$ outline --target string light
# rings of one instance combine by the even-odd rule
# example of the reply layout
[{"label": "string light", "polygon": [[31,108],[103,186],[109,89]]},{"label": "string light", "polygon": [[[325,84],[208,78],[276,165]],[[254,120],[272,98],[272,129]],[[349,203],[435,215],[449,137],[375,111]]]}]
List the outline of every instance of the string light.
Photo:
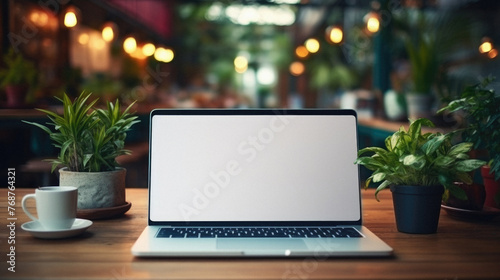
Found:
[{"label": "string light", "polygon": [[479,47],[479,52],[482,53],[486,53],[490,52],[493,48],[493,46],[490,39],[491,38],[485,37],[482,39],[482,43]]},{"label": "string light", "polygon": [[114,40],[113,39],[117,37],[118,32],[118,28],[116,24],[112,22],[105,23],[102,29],[102,37],[106,42],[110,42]]},{"label": "string light", "polygon": [[305,46],[301,45],[296,48],[295,53],[297,56],[297,57],[301,58],[305,58],[309,55],[309,51],[307,50]]},{"label": "string light", "polygon": [[298,61],[291,63],[289,69],[290,73],[294,76],[299,76],[303,74],[305,70],[305,67],[303,63]]},{"label": "string light", "polygon": [[495,48],[490,38],[488,37],[484,37],[480,46],[479,47],[479,52],[482,54],[486,54],[487,57],[491,59],[493,59],[497,57],[498,55],[498,50],[496,49]]},{"label": "string light", "polygon": [[174,58],[174,53],[172,49],[160,47],[155,50],[154,57],[156,60],[162,62],[167,63],[171,62]]},{"label": "string light", "polygon": [[85,33],[81,33],[78,37],[78,41],[81,45],[85,45],[89,42],[89,38],[90,40],[89,34]]},{"label": "string light", "polygon": [[66,11],[64,18],[64,25],[69,28],[71,28],[77,25],[78,21],[78,20],[77,16],[78,12],[75,7],[69,7]]},{"label": "string light", "polygon": [[239,73],[244,73],[248,68],[248,60],[246,57],[242,56],[238,56],[234,59],[234,63],[235,71]]},{"label": "string light", "polygon": [[304,45],[305,45],[306,49],[311,53],[316,53],[318,52],[320,48],[320,44],[318,40],[313,38],[311,38],[307,40]]},{"label": "string light", "polygon": [[151,43],[146,43],[142,48],[142,53],[147,57],[151,56],[155,53],[156,49],[155,45]]},{"label": "string light", "polygon": [[491,59],[493,59],[497,57],[498,55],[498,51],[495,49],[493,49],[488,52],[488,57]]},{"label": "string light", "polygon": [[378,13],[371,11],[373,12],[369,12],[364,18],[365,24],[366,22],[366,27],[369,32],[374,33],[378,32],[380,28],[380,22]]},{"label": "string light", "polygon": [[102,37],[105,41],[109,42],[113,40],[114,38],[114,33],[111,27],[107,26],[108,27],[104,27],[102,31]]},{"label": "string light", "polygon": [[129,54],[133,53],[137,49],[137,45],[136,41],[134,37],[129,37],[125,39],[123,45],[124,51]]},{"label": "string light", "polygon": [[332,26],[326,29],[326,37],[328,41],[332,43],[337,44],[341,43],[343,39],[343,32],[341,28],[337,26]]}]

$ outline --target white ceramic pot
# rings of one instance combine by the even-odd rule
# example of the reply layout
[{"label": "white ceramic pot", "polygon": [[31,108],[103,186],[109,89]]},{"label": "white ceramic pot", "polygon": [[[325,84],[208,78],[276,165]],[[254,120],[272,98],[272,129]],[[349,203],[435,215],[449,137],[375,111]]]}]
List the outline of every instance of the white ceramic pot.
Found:
[{"label": "white ceramic pot", "polygon": [[384,95],[384,107],[387,118],[392,121],[400,121],[407,120],[406,108],[406,104],[405,99],[403,95],[398,93],[394,90],[388,90]]},{"label": "white ceramic pot", "polygon": [[412,120],[415,120],[421,118],[428,118],[432,117],[433,113],[433,96],[428,94],[410,93],[406,95],[406,100],[408,113],[408,117]]},{"label": "white ceramic pot", "polygon": [[59,170],[60,176],[59,180],[61,185],[66,186],[73,186],[78,188],[78,209],[89,209],[106,208],[120,206],[125,204],[125,185],[126,169],[122,168],[117,168],[113,171],[99,172],[79,172],[67,171],[65,167]]}]

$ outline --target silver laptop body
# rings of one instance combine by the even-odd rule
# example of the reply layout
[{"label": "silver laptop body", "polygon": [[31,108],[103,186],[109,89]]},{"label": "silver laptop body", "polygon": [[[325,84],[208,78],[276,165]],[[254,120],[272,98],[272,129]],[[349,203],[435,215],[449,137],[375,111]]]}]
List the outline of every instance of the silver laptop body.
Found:
[{"label": "silver laptop body", "polygon": [[198,110],[156,109],[150,115],[149,194],[148,225],[132,247],[133,255],[141,257],[226,257],[361,256],[386,256],[392,254],[392,249],[363,225],[358,166],[354,164],[358,152],[356,111],[311,109],[293,110],[282,109],[230,110]]}]

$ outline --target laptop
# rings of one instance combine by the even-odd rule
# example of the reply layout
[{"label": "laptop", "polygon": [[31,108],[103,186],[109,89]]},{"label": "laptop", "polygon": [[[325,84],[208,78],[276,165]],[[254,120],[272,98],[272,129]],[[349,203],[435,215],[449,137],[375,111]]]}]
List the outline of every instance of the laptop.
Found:
[{"label": "laptop", "polygon": [[140,257],[259,257],[336,256],[390,256],[393,250],[363,225],[358,166],[354,164],[357,154],[357,118],[354,110],[304,109],[200,109],[156,109],[150,115],[149,190],[148,224],[131,249],[133,255]]}]

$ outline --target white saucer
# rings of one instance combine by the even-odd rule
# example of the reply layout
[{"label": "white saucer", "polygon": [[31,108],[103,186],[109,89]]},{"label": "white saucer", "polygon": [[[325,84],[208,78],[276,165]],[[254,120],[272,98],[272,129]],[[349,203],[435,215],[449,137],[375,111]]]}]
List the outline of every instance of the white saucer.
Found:
[{"label": "white saucer", "polygon": [[94,223],[89,220],[77,218],[73,224],[71,228],[62,230],[47,230],[42,227],[38,221],[33,221],[22,224],[21,228],[26,231],[32,234],[34,237],[46,239],[54,239],[65,238],[74,236],[78,235],[82,233]]}]

